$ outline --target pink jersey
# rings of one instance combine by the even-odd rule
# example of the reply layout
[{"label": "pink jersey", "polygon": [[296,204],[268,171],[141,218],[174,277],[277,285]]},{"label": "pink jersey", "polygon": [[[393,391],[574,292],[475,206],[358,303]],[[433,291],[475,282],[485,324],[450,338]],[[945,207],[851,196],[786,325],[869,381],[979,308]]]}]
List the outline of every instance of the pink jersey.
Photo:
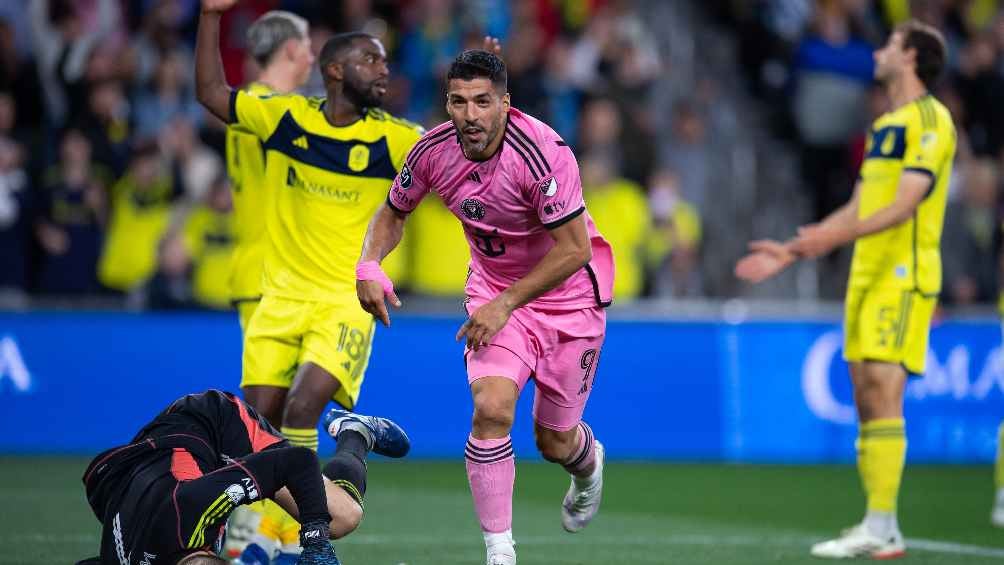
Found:
[{"label": "pink jersey", "polygon": [[492,158],[482,162],[468,160],[463,154],[458,133],[450,121],[431,130],[415,145],[390,190],[388,203],[400,212],[411,212],[428,192],[435,192],[461,222],[471,250],[471,271],[467,284],[467,295],[491,299],[529,273],[555,243],[547,231],[584,214],[592,247],[592,261],[557,287],[534,300],[531,305],[537,308],[567,310],[609,305],[612,297],[614,266],[612,250],[595,226],[585,207],[577,163],[571,150],[551,128],[538,120],[512,107],[509,112],[502,145]]}]

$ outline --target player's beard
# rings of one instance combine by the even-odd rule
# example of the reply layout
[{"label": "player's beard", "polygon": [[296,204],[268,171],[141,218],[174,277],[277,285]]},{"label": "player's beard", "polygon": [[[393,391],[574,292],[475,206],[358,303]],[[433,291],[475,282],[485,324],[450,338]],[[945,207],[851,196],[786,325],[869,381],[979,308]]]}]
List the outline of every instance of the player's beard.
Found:
[{"label": "player's beard", "polygon": [[[483,155],[486,149],[496,138],[499,135],[501,127],[501,121],[497,121],[488,129],[481,128],[483,135],[480,142],[472,143],[468,142],[466,137],[461,132],[461,139],[463,143],[465,152],[468,156]],[[465,126],[457,126],[462,131]]]},{"label": "player's beard", "polygon": [[376,108],[381,107],[383,100],[383,94],[378,93],[376,85],[380,80],[371,81],[367,84],[360,84],[360,81],[353,79],[347,79],[343,84],[343,95],[358,108]]}]

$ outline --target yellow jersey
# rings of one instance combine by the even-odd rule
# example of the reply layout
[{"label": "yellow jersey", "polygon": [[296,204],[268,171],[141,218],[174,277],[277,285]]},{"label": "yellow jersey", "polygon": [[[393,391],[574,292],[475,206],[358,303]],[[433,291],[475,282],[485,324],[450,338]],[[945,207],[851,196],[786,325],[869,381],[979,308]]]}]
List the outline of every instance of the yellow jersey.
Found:
[{"label": "yellow jersey", "polygon": [[951,116],[946,107],[930,95],[926,95],[878,118],[872,126],[865,148],[866,155],[860,171],[858,217],[866,218],[894,202],[903,172],[919,172],[931,177],[931,186],[911,218],[900,224],[856,240],[849,281],[849,287],[891,287],[916,291],[928,295],[939,294],[941,287],[940,241],[947,199],[948,186],[956,150],[956,133]]},{"label": "yellow jersey", "polygon": [[643,289],[645,270],[645,246],[651,236],[651,212],[642,188],[629,180],[615,178],[603,185],[594,187],[584,187],[584,200],[597,228],[612,247],[616,266],[616,276],[614,280],[614,294],[618,300],[632,300],[638,297]]},{"label": "yellow jersey", "polygon": [[261,140],[265,155],[265,182],[269,187],[264,219],[270,244],[265,251],[263,293],[295,300],[337,302],[355,294],[355,268],[369,221],[386,196],[409,151],[424,132],[420,126],[392,116],[379,109],[369,109],[362,118],[347,126],[337,127],[330,124],[323,113],[325,99],[304,97],[296,94],[259,97],[240,91],[233,91],[230,104],[230,121],[253,133]]},{"label": "yellow jersey", "polygon": [[156,272],[160,242],[168,229],[174,200],[182,193],[180,184],[171,175],[161,174],[146,186],[139,186],[131,171],[111,187],[111,213],[104,244],[97,268],[99,281],[105,286],[112,289],[127,292],[146,282]]},{"label": "yellow jersey", "polygon": [[[235,124],[227,127],[226,142],[226,154],[227,170],[233,191],[234,223],[236,238],[229,275],[229,299],[233,301],[252,300],[260,298],[264,255],[268,243],[263,217],[266,205],[266,193],[270,186],[265,181],[265,156],[261,141],[258,136]],[[244,90],[247,94],[260,97],[275,94],[269,87],[261,83],[251,83]]]},{"label": "yellow jersey", "polygon": [[192,263],[192,294],[196,301],[205,306],[218,309],[227,309],[230,304],[230,289],[228,283],[235,245],[235,215],[231,212],[221,212],[203,205],[192,211],[183,228],[183,241]]}]

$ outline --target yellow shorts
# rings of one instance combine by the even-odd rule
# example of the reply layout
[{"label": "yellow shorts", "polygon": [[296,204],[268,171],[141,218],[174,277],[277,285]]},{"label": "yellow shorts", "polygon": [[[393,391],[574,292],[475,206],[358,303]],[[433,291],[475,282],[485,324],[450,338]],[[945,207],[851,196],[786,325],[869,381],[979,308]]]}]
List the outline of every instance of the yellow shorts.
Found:
[{"label": "yellow shorts", "polygon": [[244,299],[236,301],[235,305],[238,313],[242,335],[246,334],[250,320],[254,313],[260,303],[260,299]]},{"label": "yellow shorts", "polygon": [[917,291],[892,287],[864,288],[850,287],[847,292],[845,307],[845,324],[844,359],[849,362],[878,361],[901,364],[911,377],[922,375],[925,371],[930,325],[937,302],[937,297],[923,294]]},{"label": "yellow shorts", "polygon": [[290,388],[298,367],[307,362],[316,364],[332,375],[341,385],[333,397],[334,401],[349,409],[353,408],[357,400],[368,362],[375,325],[373,317],[359,306],[356,298],[353,294],[340,303],[301,301],[272,296],[264,296],[249,323],[244,342],[242,386],[267,386]]}]

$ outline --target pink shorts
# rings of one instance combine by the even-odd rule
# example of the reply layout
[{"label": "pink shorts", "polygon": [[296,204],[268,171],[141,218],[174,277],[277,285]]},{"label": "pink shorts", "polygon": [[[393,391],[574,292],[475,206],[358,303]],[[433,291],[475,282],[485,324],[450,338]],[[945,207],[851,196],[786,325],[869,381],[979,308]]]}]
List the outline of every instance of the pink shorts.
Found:
[{"label": "pink shorts", "polygon": [[[567,311],[545,311],[522,307],[514,312],[504,327],[492,340],[490,344],[475,351],[469,348],[464,351],[469,383],[488,376],[499,376],[511,379],[521,391],[530,378],[534,379],[537,389],[533,409],[534,420],[543,427],[559,431],[570,430],[579,423],[593,385],[596,369],[605,335],[606,312],[599,307]],[[468,312],[472,312],[487,301],[471,298],[467,306]]]}]

